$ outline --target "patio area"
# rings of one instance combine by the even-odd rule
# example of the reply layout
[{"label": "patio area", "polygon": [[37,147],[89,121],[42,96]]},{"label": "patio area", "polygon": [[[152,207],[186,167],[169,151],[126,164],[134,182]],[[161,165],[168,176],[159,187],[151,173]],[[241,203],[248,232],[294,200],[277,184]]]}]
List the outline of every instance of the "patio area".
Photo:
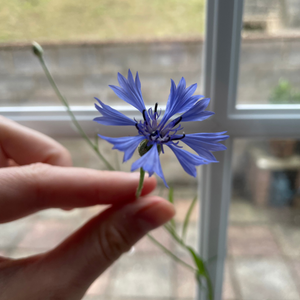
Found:
[{"label": "patio area", "polygon": [[[300,233],[298,229],[300,224],[300,210],[284,208],[279,209],[261,208],[243,199],[234,198],[231,203],[230,220],[228,235],[228,253],[225,271],[223,294],[223,300],[261,300],[265,299],[280,300],[300,300]],[[89,300],[103,299],[108,300],[190,300],[194,299],[196,289],[194,277],[192,273],[176,263],[158,249],[148,238],[143,238],[130,253],[125,254],[90,287],[84,299]],[[99,212],[103,208],[97,207],[82,209],[76,209],[69,212],[53,209],[44,211],[12,223],[1,225],[0,238],[0,254],[14,258],[26,256],[45,251],[52,248],[91,217]],[[179,247],[174,244],[164,229],[160,228],[154,231],[153,235],[171,250],[176,251],[177,255],[188,262],[190,259]],[[181,193],[185,198],[175,199],[177,211],[176,220],[179,227],[182,223],[192,197],[188,197],[189,191],[182,188]],[[190,245],[196,247],[197,241],[197,207],[192,215],[187,240]]]}]

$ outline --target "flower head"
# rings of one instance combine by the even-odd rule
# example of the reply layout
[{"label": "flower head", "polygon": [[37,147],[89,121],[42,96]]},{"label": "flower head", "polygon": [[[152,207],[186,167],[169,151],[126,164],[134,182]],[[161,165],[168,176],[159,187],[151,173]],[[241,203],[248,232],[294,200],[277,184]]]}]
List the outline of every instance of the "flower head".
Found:
[{"label": "flower head", "polygon": [[[226,139],[230,136],[223,134],[227,132],[207,133],[199,133],[191,134],[179,133],[183,128],[181,123],[191,121],[203,121],[215,113],[205,110],[211,100],[200,95],[193,95],[197,87],[196,83],[186,88],[186,83],[184,78],[181,79],[177,87],[172,79],[171,84],[170,94],[167,102],[165,114],[161,117],[161,111],[158,111],[158,103],[152,108],[146,109],[142,96],[140,79],[137,72],[135,79],[129,69],[127,79],[119,73],[118,76],[119,86],[110,86],[117,96],[137,109],[141,112],[141,121],[133,120],[95,98],[99,102],[95,106],[102,116],[96,118],[93,120],[103,125],[124,126],[135,126],[137,131],[137,135],[128,137],[113,138],[100,135],[98,136],[114,145],[113,149],[116,149],[124,152],[124,162],[130,159],[137,148],[139,148],[140,158],[132,164],[131,170],[133,171],[139,168],[143,168],[150,176],[154,173],[161,177],[167,187],[159,159],[160,152],[164,153],[164,147],[167,146],[172,150],[185,171],[192,176],[196,177],[196,166],[206,164],[213,162],[217,162],[211,151],[218,151],[227,149],[224,145],[217,143]],[[183,149],[179,142],[183,142],[197,153],[197,155]]]}]

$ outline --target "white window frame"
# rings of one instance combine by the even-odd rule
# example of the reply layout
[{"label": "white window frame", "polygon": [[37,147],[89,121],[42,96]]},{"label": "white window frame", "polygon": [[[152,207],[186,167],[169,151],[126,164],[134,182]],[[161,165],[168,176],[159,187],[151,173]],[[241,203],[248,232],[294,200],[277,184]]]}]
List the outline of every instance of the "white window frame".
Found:
[{"label": "white window frame", "polygon": [[[243,0],[207,0],[205,49],[204,54],[204,95],[211,98],[210,110],[216,113],[214,117],[202,123],[187,123],[185,127],[186,131],[228,131],[230,139],[226,141],[227,150],[216,154],[219,163],[201,167],[202,174],[199,186],[201,197],[200,213],[199,248],[202,257],[210,262],[208,266],[215,292],[214,300],[221,300],[222,296],[223,268],[226,256],[226,245],[228,217],[231,195],[231,162],[234,138],[266,137],[286,137],[300,138],[300,105],[236,105],[236,99],[238,80],[238,72],[243,6]],[[64,108],[57,106],[49,107],[0,107],[0,114],[19,122],[24,125],[38,130],[54,138],[79,137]],[[123,135],[127,129],[119,127],[117,131],[112,127],[100,126],[91,120],[98,115],[94,107],[86,106],[71,106],[72,109],[87,135],[93,136],[100,131],[104,135],[110,136]],[[119,106],[115,108],[131,117],[139,117],[139,113],[129,107]],[[205,292],[198,290],[197,300],[206,300]]]},{"label": "white window frame", "polygon": [[[300,138],[300,105],[236,105],[236,100],[238,81],[238,74],[243,8],[243,0],[208,0],[207,2],[205,52],[204,60],[205,70],[204,94],[212,99],[210,109],[216,113],[217,120],[213,128],[217,131],[227,130],[231,138],[226,141],[227,150],[216,155],[221,163],[204,166],[199,186],[201,194],[200,221],[200,237],[199,245],[200,253],[205,260],[211,261],[208,266],[214,287],[215,295],[215,300],[221,300],[224,266],[226,256],[228,217],[231,195],[231,162],[234,138],[241,138],[261,137],[268,138],[274,137],[295,138]],[[199,291],[197,296],[198,300],[206,300],[205,293]]]}]

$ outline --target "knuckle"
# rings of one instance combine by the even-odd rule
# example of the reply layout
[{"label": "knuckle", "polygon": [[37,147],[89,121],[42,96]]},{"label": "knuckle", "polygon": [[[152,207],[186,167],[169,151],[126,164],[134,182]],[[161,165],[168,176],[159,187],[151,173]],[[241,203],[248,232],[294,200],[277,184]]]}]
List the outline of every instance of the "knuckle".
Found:
[{"label": "knuckle", "polygon": [[108,226],[103,226],[101,230],[100,231],[99,237],[99,241],[98,241],[101,248],[101,251],[104,256],[107,260],[107,261],[112,263],[114,261],[118,258],[125,252],[129,251],[132,245],[131,244],[126,233],[125,229],[111,224],[108,224]]},{"label": "knuckle", "polygon": [[49,170],[49,166],[48,165],[43,163],[37,162],[38,163],[33,163],[27,166],[26,167],[26,172],[25,170],[27,177],[28,175],[30,179],[35,181],[38,179]]}]

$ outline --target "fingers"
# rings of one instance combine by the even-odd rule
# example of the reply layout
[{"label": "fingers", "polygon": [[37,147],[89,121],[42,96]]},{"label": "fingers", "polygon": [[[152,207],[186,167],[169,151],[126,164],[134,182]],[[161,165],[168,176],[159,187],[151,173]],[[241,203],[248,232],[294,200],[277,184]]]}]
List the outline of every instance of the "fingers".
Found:
[{"label": "fingers", "polygon": [[0,116],[0,167],[7,167],[7,159],[13,159],[17,164],[22,165],[29,164],[37,162],[41,162],[54,165],[67,166],[71,166],[72,164],[69,152],[61,145],[52,139],[38,132],[20,125],[10,120]]},{"label": "fingers", "polygon": [[1,143],[0,146],[0,168],[3,167],[7,167],[9,163],[8,164],[8,159],[6,155],[2,149],[1,147]]},{"label": "fingers", "polygon": [[175,212],[173,206],[167,201],[158,197],[148,196],[121,207],[113,207],[109,209],[97,216],[80,229],[54,250],[48,253],[40,264],[45,266],[47,273],[67,287],[76,287],[79,296],[73,298],[69,295],[66,295],[66,299],[80,299],[91,284],[97,277],[125,252],[129,250],[133,245],[149,231],[163,224],[173,217]]},{"label": "fingers", "polygon": [[[5,168],[0,169],[0,223],[8,222],[46,208],[67,208],[84,207],[99,204],[122,204],[135,200],[135,194],[139,180],[139,173],[130,173],[101,171],[79,168],[72,168],[52,166],[45,164],[33,164],[28,166]],[[142,194],[143,195],[150,193],[156,187],[156,181],[154,177],[150,178],[146,177]]]},{"label": "fingers", "polygon": [[135,243],[149,231],[168,221],[174,214],[174,208],[169,202],[158,197],[148,196],[132,203],[117,207],[113,206],[92,219],[55,249],[47,253],[12,261],[8,260],[0,264],[0,288],[2,299],[12,299],[16,300],[27,299],[35,300],[44,299],[60,299],[77,300],[81,299],[88,288],[96,278]]}]

